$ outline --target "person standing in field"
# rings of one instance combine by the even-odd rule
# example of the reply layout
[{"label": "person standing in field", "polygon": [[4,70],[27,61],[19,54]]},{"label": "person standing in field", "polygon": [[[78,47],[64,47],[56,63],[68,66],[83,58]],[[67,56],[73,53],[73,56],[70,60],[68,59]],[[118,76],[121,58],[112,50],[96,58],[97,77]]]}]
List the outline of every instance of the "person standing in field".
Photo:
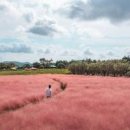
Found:
[{"label": "person standing in field", "polygon": [[47,88],[45,93],[47,98],[50,98],[52,96],[52,92],[51,85],[49,85],[48,88]]}]

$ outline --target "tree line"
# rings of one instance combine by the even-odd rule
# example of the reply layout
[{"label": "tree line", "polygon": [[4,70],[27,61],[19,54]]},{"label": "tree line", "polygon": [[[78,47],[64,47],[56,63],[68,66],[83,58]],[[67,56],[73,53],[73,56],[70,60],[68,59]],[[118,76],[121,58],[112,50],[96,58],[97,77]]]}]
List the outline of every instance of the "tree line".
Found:
[{"label": "tree line", "polygon": [[65,60],[59,60],[55,62],[54,63],[52,59],[49,60],[44,58],[40,58],[42,59],[39,59],[39,62],[35,62],[31,64],[32,63],[27,62],[21,65],[18,65],[17,62],[1,62],[0,65],[0,70],[10,70],[14,68],[21,69],[28,69],[34,67],[32,68],[40,69],[55,68],[60,68],[58,69],[63,68],[67,68],[69,64],[69,62]]},{"label": "tree line", "polygon": [[44,58],[42,58],[38,61],[40,62],[34,62],[32,65],[33,67],[41,69],[42,68],[60,68],[58,69],[63,68],[67,68],[69,64],[69,62],[65,60],[59,60],[55,62],[54,63],[52,59],[49,60]]},{"label": "tree line", "polygon": [[0,70],[9,70],[14,67],[15,67],[15,64],[10,62],[11,63],[2,63],[1,61],[0,66]]},{"label": "tree line", "polygon": [[89,59],[76,62],[77,61],[72,62],[69,66],[68,68],[71,72],[73,74],[79,74],[90,75],[94,75],[111,76],[130,76],[130,57],[124,57],[120,60],[102,60],[104,61],[97,60],[93,60]]},{"label": "tree line", "polygon": [[23,65],[23,66],[18,67],[15,63],[11,62],[5,63],[0,63],[0,70],[10,70],[12,68],[17,67],[17,69],[22,69],[29,68],[33,67],[37,69],[58,68],[64,68],[69,69],[69,71],[73,74],[93,75],[111,76],[130,76],[130,58],[129,56],[127,57],[123,57],[122,59],[118,60],[94,60],[90,59],[80,60],[73,60],[69,61],[63,60],[59,60],[55,62],[54,63],[52,59],[49,60],[44,58],[39,59],[39,62],[35,62],[31,64],[28,63]]}]

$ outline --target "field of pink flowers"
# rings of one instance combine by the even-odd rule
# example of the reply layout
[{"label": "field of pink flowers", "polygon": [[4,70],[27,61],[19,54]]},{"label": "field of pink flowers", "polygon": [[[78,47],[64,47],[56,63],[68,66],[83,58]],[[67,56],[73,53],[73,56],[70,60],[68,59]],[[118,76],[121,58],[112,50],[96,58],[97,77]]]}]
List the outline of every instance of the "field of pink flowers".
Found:
[{"label": "field of pink flowers", "polygon": [[[0,130],[130,130],[130,78],[117,77],[115,78],[113,77],[87,76],[71,75],[34,75],[30,76],[4,76],[0,77]],[[45,88],[48,84],[52,84],[54,93],[59,87],[59,83],[55,79],[59,80],[67,84],[67,88],[65,91],[61,91],[55,95],[50,99],[45,99],[43,94]],[[10,111],[11,105],[21,104],[24,103],[24,107],[18,107],[15,109]],[[40,97],[39,102],[34,104],[30,100],[35,97],[36,99]],[[3,107],[4,105],[9,109],[6,109]]]}]

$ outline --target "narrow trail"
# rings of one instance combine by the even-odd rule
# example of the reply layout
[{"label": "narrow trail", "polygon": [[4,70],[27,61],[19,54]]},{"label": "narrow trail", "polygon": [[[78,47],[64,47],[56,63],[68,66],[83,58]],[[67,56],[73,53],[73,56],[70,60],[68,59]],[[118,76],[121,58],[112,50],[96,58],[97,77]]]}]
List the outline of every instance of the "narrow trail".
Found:
[{"label": "narrow trail", "polygon": [[[0,116],[2,114],[4,114],[8,112],[15,111],[23,108],[31,104],[37,104],[43,101],[47,101],[46,97],[42,95],[38,96],[36,96],[28,98],[21,103],[16,103],[9,105],[5,105],[0,112]],[[54,91],[53,96],[52,98],[62,92],[64,91],[62,89],[61,91],[60,84],[60,83],[64,83],[58,79],[52,78],[51,77],[52,80],[59,83],[59,88]]]}]

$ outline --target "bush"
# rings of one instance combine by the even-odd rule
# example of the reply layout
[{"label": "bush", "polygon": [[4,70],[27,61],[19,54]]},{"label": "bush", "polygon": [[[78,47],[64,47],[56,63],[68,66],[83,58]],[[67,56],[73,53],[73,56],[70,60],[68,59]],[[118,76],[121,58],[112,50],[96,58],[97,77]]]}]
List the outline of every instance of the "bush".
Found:
[{"label": "bush", "polygon": [[127,77],[130,77],[130,72],[129,70],[126,74]]},{"label": "bush", "polygon": [[60,84],[60,88],[63,90],[65,90],[67,86],[67,83],[65,83],[61,82]]},{"label": "bush", "polygon": [[95,75],[111,76],[124,76],[126,75],[130,77],[129,75],[130,69],[130,64],[128,63],[123,63],[122,61],[118,60],[106,60],[108,61],[92,62],[88,63],[86,62],[82,62],[74,63],[70,64],[68,68],[71,72],[73,74],[80,74]]}]

